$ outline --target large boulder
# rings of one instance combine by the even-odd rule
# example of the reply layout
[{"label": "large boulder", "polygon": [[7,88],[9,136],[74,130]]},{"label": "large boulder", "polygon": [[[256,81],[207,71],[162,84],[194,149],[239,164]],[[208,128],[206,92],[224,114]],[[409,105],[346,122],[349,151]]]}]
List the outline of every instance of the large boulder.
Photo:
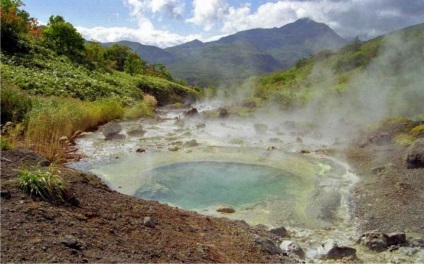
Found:
[{"label": "large boulder", "polygon": [[405,161],[407,165],[407,167],[411,169],[414,168],[424,168],[424,138],[419,138],[413,142],[411,146],[407,149],[406,154]]},{"label": "large boulder", "polygon": [[330,239],[329,239],[322,245],[324,254],[320,255],[322,259],[331,259],[335,260],[347,258],[350,259],[355,259],[356,257],[356,249],[351,247],[338,245],[334,240]]},{"label": "large boulder", "polygon": [[109,122],[101,127],[101,130],[106,139],[110,139],[119,134],[122,130],[122,129],[121,125],[117,122]]},{"label": "large boulder", "polygon": [[143,128],[141,124],[135,124],[127,129],[127,134],[130,136],[139,137],[137,136],[143,137],[146,132]]},{"label": "large boulder", "polygon": [[303,249],[296,243],[292,241],[286,240],[281,243],[280,247],[283,251],[283,253],[285,253],[290,256],[296,257],[302,259],[306,258],[305,257],[305,253]]},{"label": "large boulder", "polygon": [[376,230],[374,231],[365,232],[356,242],[367,247],[371,250],[378,252],[381,252],[387,250],[388,246],[389,246],[388,241],[389,236],[386,234]]},{"label": "large boulder", "polygon": [[268,253],[272,255],[279,254],[283,253],[282,252],[281,248],[273,241],[270,238],[257,236],[255,238],[255,243],[260,246],[261,250]]}]

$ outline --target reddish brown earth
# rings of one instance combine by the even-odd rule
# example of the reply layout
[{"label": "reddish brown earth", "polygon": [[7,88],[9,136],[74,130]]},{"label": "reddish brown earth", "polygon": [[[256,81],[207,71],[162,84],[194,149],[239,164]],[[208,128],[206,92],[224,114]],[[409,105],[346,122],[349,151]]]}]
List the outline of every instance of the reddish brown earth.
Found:
[{"label": "reddish brown earth", "polygon": [[[278,238],[263,230],[253,228],[241,221],[231,221],[225,218],[212,218],[203,216],[196,213],[177,209],[151,201],[145,201],[112,191],[95,176],[60,167],[61,175],[66,181],[79,201],[79,207],[68,204],[56,205],[42,201],[34,201],[21,191],[16,183],[17,174],[16,170],[24,164],[28,166],[35,164],[41,160],[36,154],[26,151],[3,151],[1,166],[1,190],[10,192],[10,197],[1,197],[1,262],[73,262],[100,262],[104,263],[117,262],[123,263],[134,262],[275,262],[293,262],[288,257],[281,255],[272,255],[262,250],[255,242],[255,235],[266,236],[277,242]],[[145,217],[150,217],[156,224],[154,228],[145,226],[143,222]],[[65,245],[66,237],[69,243]]]}]

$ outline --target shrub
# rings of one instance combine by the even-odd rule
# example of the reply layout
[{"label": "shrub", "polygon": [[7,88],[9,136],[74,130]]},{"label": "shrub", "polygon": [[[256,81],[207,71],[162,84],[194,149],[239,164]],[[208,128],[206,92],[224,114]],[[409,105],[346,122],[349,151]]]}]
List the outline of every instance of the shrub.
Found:
[{"label": "shrub", "polygon": [[415,137],[408,134],[399,134],[394,138],[394,142],[399,145],[405,147],[411,145],[416,139]]},{"label": "shrub", "polygon": [[6,123],[7,121],[11,121],[15,123],[21,122],[27,113],[31,108],[32,103],[31,99],[27,94],[23,92],[18,88],[2,78],[1,81],[1,122]]},{"label": "shrub", "polygon": [[55,201],[65,201],[66,191],[66,187],[64,182],[60,176],[54,174],[52,169],[42,170],[39,166],[33,170],[22,168],[18,170],[19,182],[19,187],[27,194],[34,199],[39,198],[43,200],[52,202]]},{"label": "shrub", "polygon": [[415,136],[419,137],[424,136],[424,124],[416,126],[415,127],[411,129],[411,134],[413,134]]},{"label": "shrub", "polygon": [[12,150],[13,148],[12,146],[7,139],[5,139],[2,137],[0,137],[1,150],[3,151],[6,150]]}]

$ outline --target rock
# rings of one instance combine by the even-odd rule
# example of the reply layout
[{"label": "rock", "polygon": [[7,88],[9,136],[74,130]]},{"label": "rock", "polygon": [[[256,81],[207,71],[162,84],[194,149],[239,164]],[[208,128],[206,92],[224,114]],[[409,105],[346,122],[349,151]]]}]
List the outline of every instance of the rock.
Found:
[{"label": "rock", "polygon": [[138,153],[143,153],[147,151],[143,148],[137,148],[136,151]]},{"label": "rock", "polygon": [[375,167],[372,169],[372,173],[375,175],[377,175],[381,173],[385,170],[385,166],[377,166],[379,167]]},{"label": "rock", "polygon": [[297,136],[296,138],[296,142],[299,143],[303,143],[303,141],[301,137]]},{"label": "rock", "polygon": [[331,239],[329,239],[322,245],[323,247],[324,254],[321,255],[321,258],[326,259],[331,259],[336,260],[346,258],[355,259],[356,257],[356,249],[351,247],[344,246],[340,246]]},{"label": "rock", "polygon": [[191,117],[196,115],[198,114],[198,110],[197,109],[193,107],[194,108],[189,109],[191,110],[186,111],[184,115],[187,117]]},{"label": "rock", "polygon": [[13,122],[7,121],[9,122],[5,122],[7,123],[2,127],[1,132],[2,135],[6,135],[9,134],[10,130],[11,130],[16,126]]},{"label": "rock", "polygon": [[387,250],[388,246],[388,238],[387,234],[377,231],[368,231],[370,232],[365,232],[357,241],[358,244],[364,245],[369,248],[369,249],[374,251],[379,252]]},{"label": "rock", "polygon": [[407,240],[406,242],[409,247],[413,247],[424,248],[424,237],[422,234],[416,233],[408,233],[407,236]]},{"label": "rock", "polygon": [[265,124],[254,124],[254,128],[256,132],[256,133],[261,134],[263,134],[267,132],[268,128],[269,127]]},{"label": "rock", "polygon": [[110,122],[101,127],[102,132],[106,139],[110,139],[114,136],[119,134],[122,130],[122,128],[120,124],[116,122]]},{"label": "rock", "polygon": [[405,233],[391,233],[386,235],[388,236],[387,241],[388,246],[397,245],[401,245],[406,243],[406,237]]},{"label": "rock", "polygon": [[229,116],[229,112],[228,109],[224,108],[225,107],[220,107],[219,109],[218,107],[219,118],[225,118]]},{"label": "rock", "polygon": [[369,142],[370,142],[374,144],[379,146],[384,145],[386,145],[390,143],[391,141],[391,136],[389,133],[385,132],[383,132],[373,135],[369,138]]},{"label": "rock", "polygon": [[196,128],[199,129],[207,127],[206,126],[206,124],[202,123],[198,123],[200,124],[196,124]]},{"label": "rock", "polygon": [[145,217],[143,221],[144,226],[151,228],[155,228],[155,223],[152,219],[151,217]]},{"label": "rock", "polygon": [[266,252],[272,255],[279,254],[283,253],[282,252],[281,248],[279,248],[277,244],[269,238],[265,237],[256,236],[255,239],[255,243],[259,245],[262,251]]},{"label": "rock", "polygon": [[2,190],[0,191],[1,197],[1,198],[5,198],[7,200],[11,199],[11,193],[7,190]]},{"label": "rock", "polygon": [[416,140],[415,140],[407,150],[406,153],[405,161],[409,169],[420,168],[424,168],[424,138],[420,138]]},{"label": "rock", "polygon": [[282,226],[278,227],[276,227],[269,229],[269,233],[270,232],[278,236],[283,237],[289,237],[289,236],[288,232],[286,228]]},{"label": "rock", "polygon": [[173,146],[168,147],[168,150],[174,152],[178,151],[179,149],[180,151],[180,147],[175,145]]},{"label": "rock", "polygon": [[83,248],[83,246],[81,242],[78,239],[71,235],[66,235],[60,242],[66,246],[73,249],[79,250]]},{"label": "rock", "polygon": [[142,128],[141,124],[138,124],[134,125],[127,129],[127,134],[130,136],[138,136],[142,137],[147,132]]},{"label": "rock", "polygon": [[189,141],[185,143],[184,142],[184,147],[194,147],[199,146],[199,143],[194,139]]},{"label": "rock", "polygon": [[306,258],[305,257],[305,253],[301,247],[296,243],[292,241],[286,240],[281,243],[280,248],[290,256],[296,256],[302,259]]},{"label": "rock", "polygon": [[216,211],[218,212],[225,213],[234,213],[237,211],[234,208],[228,205],[220,205],[217,209]]}]

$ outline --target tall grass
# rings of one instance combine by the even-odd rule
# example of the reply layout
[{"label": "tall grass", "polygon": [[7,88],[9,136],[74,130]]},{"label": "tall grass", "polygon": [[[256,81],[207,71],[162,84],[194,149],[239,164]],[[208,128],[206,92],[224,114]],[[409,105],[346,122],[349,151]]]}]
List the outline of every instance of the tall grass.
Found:
[{"label": "tall grass", "polygon": [[149,116],[152,116],[153,114],[154,109],[157,104],[157,101],[155,97],[151,95],[145,93],[143,101],[135,104],[131,107],[127,108],[124,114],[124,117],[127,118],[132,119]]},{"label": "tall grass", "polygon": [[27,147],[33,149],[44,156],[48,159],[57,161],[63,158],[65,149],[63,145],[59,142],[61,137],[65,136],[69,138],[78,130],[85,131],[112,120],[123,117],[124,112],[124,108],[116,101],[112,99],[103,99],[93,102],[81,101],[77,99],[69,98],[50,97],[48,98],[39,98],[33,102],[32,110],[29,112],[25,121],[26,125],[25,142]]}]

